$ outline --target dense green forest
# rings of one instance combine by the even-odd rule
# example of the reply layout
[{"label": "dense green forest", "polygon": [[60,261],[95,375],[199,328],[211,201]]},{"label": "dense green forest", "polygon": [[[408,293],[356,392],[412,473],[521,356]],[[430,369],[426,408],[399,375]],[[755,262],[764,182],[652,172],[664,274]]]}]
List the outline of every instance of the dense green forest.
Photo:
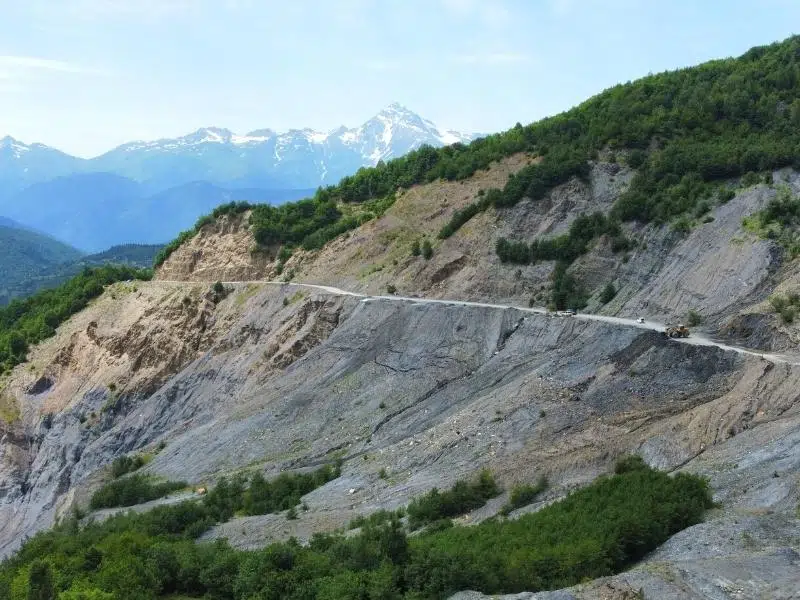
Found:
[{"label": "dense green forest", "polygon": [[[403,157],[362,170],[335,185],[319,189],[311,199],[259,211],[253,222],[260,243],[318,246],[331,237],[357,225],[359,220],[345,214],[344,205],[379,200],[389,205],[397,190],[438,179],[464,180],[496,160],[522,151],[537,155],[541,160],[519,171],[502,190],[491,190],[459,213],[439,232],[442,239],[450,236],[472,216],[492,206],[502,210],[525,198],[540,199],[554,186],[573,177],[587,177],[590,161],[596,159],[599,151],[611,151],[638,171],[629,189],[617,200],[610,217],[617,222],[633,220],[663,224],[679,217],[700,217],[716,203],[729,199],[729,191],[718,183],[729,178],[791,165],[800,166],[800,36],[782,42],[752,49],[738,58],[711,61],[695,67],[648,76],[634,82],[618,85],[559,115],[477,140],[468,145],[456,144],[438,149],[423,147]],[[361,220],[378,213],[363,211]],[[161,260],[176,246],[174,242]]]},{"label": "dense green forest", "polygon": [[25,288],[47,271],[60,268],[81,258],[80,251],[51,237],[21,227],[0,225],[0,304],[5,304],[12,299],[24,294]]},{"label": "dense green forest", "polygon": [[[37,234],[15,229],[13,239],[3,235],[4,228],[0,228],[0,305],[4,305],[16,298],[24,298],[44,289],[54,288],[80,273],[87,266],[101,266],[107,264],[118,264],[146,268],[151,267],[155,256],[163,245],[127,244],[114,246],[103,252],[84,256],[77,250],[46,237],[44,243]],[[30,243],[17,239],[21,236],[34,236],[32,241],[38,244],[31,249]],[[39,248],[50,248],[44,256],[40,255]]]},{"label": "dense green forest", "polygon": [[104,286],[119,281],[134,279],[147,280],[152,276],[151,270],[144,270],[133,267],[108,265],[100,267],[85,267],[82,272],[57,288],[41,291],[32,296],[22,300],[14,300],[5,307],[0,308],[0,373],[5,371],[25,360],[29,346],[52,336],[59,325],[72,315],[81,310],[94,298],[102,294]]},{"label": "dense green forest", "polygon": [[355,534],[316,534],[306,547],[294,541],[272,544],[259,551],[238,551],[223,542],[199,543],[194,541],[208,526],[233,514],[225,499],[236,496],[228,489],[216,499],[159,507],[147,513],[118,515],[100,523],[79,524],[73,519],[28,540],[17,554],[0,565],[0,598],[139,600],[168,597],[248,600],[252,598],[299,600],[355,600],[442,599],[459,590],[470,589],[491,593],[552,589],[620,571],[678,531],[700,521],[705,510],[713,505],[705,480],[684,473],[672,477],[647,467],[638,458],[621,462],[614,475],[602,477],[590,485],[545,508],[514,520],[495,518],[475,526],[437,526],[410,537],[398,513],[384,511],[375,519],[362,519]]}]

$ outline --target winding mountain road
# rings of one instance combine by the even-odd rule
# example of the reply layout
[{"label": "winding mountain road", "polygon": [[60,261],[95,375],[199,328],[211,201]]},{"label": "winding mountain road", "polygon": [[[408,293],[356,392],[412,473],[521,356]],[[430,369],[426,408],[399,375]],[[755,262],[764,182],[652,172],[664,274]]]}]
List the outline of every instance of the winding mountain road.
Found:
[{"label": "winding mountain road", "polygon": [[[326,285],[292,282],[250,280],[252,281],[227,281],[222,283],[230,285],[253,283],[281,286],[301,287],[319,290],[331,294],[361,298],[363,302],[377,301],[408,302],[423,304],[439,304],[453,306],[478,307],[505,310],[512,309],[527,313],[548,315],[554,318],[572,318],[582,320],[605,322],[610,324],[653,331],[663,332],[667,325],[652,321],[641,323],[634,319],[583,313],[567,317],[562,317],[545,308],[537,307],[526,307],[480,302],[445,299],[433,299],[418,297],[394,295],[372,295],[354,292]],[[800,366],[800,356],[772,353],[730,345],[714,340],[699,332],[692,332],[689,338],[672,338],[672,341],[697,346],[712,346],[727,351],[755,357],[772,362]],[[176,281],[156,280],[165,283],[188,283]]]}]

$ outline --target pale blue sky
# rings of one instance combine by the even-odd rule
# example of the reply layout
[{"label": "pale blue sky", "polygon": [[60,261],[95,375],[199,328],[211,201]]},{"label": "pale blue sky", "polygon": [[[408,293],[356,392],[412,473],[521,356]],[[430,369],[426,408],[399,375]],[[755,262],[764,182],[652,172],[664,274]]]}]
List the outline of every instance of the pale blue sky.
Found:
[{"label": "pale blue sky", "polygon": [[75,154],[92,156],[128,140],[178,136],[203,126],[217,125],[242,132],[265,127],[281,130],[306,126],[326,130],[342,124],[356,126],[394,100],[443,126],[464,131],[495,131],[557,113],[617,82],[710,59],[741,54],[750,47],[783,39],[800,29],[800,1],[781,0],[375,0],[0,0],[0,134],[45,143]]}]

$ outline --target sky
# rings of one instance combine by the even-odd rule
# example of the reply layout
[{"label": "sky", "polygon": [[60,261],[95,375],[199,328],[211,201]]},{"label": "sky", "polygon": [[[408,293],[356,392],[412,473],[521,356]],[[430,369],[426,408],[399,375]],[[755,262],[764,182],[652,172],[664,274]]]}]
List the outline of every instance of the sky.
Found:
[{"label": "sky", "polygon": [[545,0],[20,0],[0,0],[0,137],[7,134],[27,143],[40,142],[86,158],[132,140],[176,137],[206,126],[226,127],[241,134],[259,128],[283,129],[309,127],[321,130],[360,125],[390,103],[398,102],[443,127],[468,132],[490,133],[560,112],[617,83],[715,58],[741,55],[750,47],[784,39],[800,29],[800,2],[791,0]]}]

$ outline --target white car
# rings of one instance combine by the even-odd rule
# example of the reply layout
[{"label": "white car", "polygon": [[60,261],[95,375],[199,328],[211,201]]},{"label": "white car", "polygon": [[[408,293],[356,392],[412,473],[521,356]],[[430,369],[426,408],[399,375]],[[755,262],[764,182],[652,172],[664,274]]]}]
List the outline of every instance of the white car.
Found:
[{"label": "white car", "polygon": [[645,322],[644,318],[641,317],[637,319],[637,323],[642,324],[646,323]]}]

